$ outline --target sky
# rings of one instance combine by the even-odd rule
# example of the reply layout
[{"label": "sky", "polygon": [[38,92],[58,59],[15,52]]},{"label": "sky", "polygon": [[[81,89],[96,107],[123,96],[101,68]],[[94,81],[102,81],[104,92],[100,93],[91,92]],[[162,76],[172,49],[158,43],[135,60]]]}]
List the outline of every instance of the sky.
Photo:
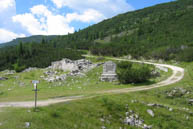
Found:
[{"label": "sky", "polygon": [[95,24],[104,20],[125,12],[132,11],[140,9],[158,4],[173,1],[171,0],[0,0],[0,43],[8,42],[16,38],[29,36],[34,35],[65,35],[69,33],[72,33],[77,30],[85,28],[91,25]]}]

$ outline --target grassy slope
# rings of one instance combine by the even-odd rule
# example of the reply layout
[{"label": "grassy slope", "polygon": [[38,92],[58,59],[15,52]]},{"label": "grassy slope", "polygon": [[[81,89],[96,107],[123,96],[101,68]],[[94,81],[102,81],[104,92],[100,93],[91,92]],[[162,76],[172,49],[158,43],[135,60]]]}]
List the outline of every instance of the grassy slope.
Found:
[{"label": "grassy slope", "polygon": [[[192,78],[193,80],[192,71],[193,63],[185,64],[179,64],[185,68],[185,76],[183,80],[179,82],[168,87],[160,88],[149,91],[145,91],[125,94],[115,95],[110,95],[106,96],[102,95],[96,98],[64,103],[48,106],[50,107],[44,107],[39,109],[39,112],[35,112],[31,109],[20,109],[21,108],[13,109],[7,109],[3,112],[0,112],[0,122],[4,124],[0,128],[4,129],[7,128],[16,129],[21,128],[25,128],[25,122],[31,122],[31,129],[48,129],[52,128],[57,129],[72,129],[70,128],[79,129],[99,129],[103,125],[110,129],[115,129],[123,127],[134,129],[136,128],[125,125],[123,125],[120,119],[125,117],[125,105],[128,104],[130,109],[135,111],[141,118],[145,120],[145,123],[149,125],[153,125],[153,129],[192,129],[193,125],[192,121],[193,119],[193,115],[188,112],[193,112],[193,107],[187,104],[187,99],[193,97],[193,94],[186,95],[182,97],[172,99],[167,97],[165,92],[175,87],[182,87],[187,89],[193,92],[192,86],[193,84]],[[174,109],[171,113],[168,109],[162,108],[155,108],[147,107],[145,103],[157,103],[166,105]],[[151,109],[155,112],[155,116],[153,119],[146,111],[147,109]],[[104,123],[99,120],[102,118],[105,117],[105,122]],[[137,100],[137,103],[131,103],[131,100]],[[189,108],[189,111],[183,110],[184,107]],[[185,119],[188,115],[189,120]],[[29,110],[32,112],[27,112]]]}]

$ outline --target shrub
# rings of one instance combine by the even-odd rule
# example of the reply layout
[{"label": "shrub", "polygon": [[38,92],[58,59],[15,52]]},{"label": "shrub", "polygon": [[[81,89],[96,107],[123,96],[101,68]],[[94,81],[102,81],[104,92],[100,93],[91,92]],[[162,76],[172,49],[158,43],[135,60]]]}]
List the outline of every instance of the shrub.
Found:
[{"label": "shrub", "polygon": [[151,74],[152,70],[150,66],[145,64],[136,64],[128,62],[120,62],[119,64],[118,62],[117,69],[117,73],[119,81],[124,84],[133,83],[142,83],[147,81],[151,78]]},{"label": "shrub", "polygon": [[179,54],[177,59],[180,61],[190,62],[193,61],[193,48],[191,47],[192,48],[187,48],[185,49]]},{"label": "shrub", "polygon": [[17,63],[13,65],[15,71],[17,72],[21,72],[26,69],[26,66],[24,65],[20,65]]}]

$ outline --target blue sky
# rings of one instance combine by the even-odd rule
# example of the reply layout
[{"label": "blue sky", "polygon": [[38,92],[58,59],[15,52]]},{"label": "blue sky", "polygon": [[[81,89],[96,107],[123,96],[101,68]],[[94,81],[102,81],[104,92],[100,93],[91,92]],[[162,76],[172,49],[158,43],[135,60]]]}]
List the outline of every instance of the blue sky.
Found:
[{"label": "blue sky", "polygon": [[173,0],[83,0],[85,1],[77,0],[0,0],[0,43],[6,42],[16,38],[34,35],[64,35],[69,33],[73,33],[75,30],[82,29],[106,19],[110,18],[119,14],[147,7],[161,3],[169,2]]}]

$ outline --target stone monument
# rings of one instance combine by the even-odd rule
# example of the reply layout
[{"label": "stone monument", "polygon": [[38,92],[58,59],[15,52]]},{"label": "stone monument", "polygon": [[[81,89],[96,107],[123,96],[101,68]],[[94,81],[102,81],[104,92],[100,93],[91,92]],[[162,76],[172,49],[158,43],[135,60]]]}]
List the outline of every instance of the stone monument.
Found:
[{"label": "stone monument", "polygon": [[110,61],[106,62],[105,62],[103,66],[103,72],[101,76],[101,81],[107,81],[112,82],[113,81],[117,81],[116,66],[116,64],[114,62]]}]

